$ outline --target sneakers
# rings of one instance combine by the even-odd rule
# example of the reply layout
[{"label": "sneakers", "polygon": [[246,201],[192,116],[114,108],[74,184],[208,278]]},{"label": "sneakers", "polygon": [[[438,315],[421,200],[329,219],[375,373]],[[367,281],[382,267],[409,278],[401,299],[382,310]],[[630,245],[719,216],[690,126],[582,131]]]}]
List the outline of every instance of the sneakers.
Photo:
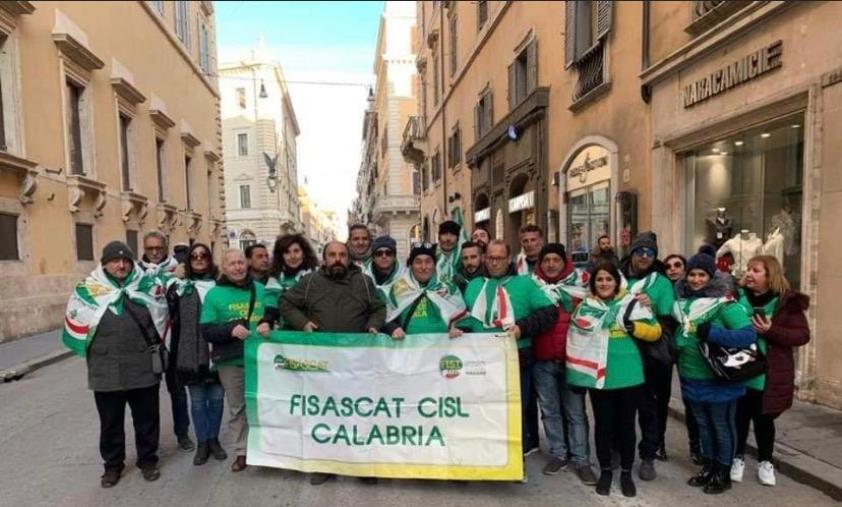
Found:
[{"label": "sneakers", "polygon": [[[776,481],[774,465],[768,461],[761,461],[758,466],[758,479],[761,484],[765,486],[776,486]],[[732,468],[732,481],[733,479],[733,466]]]},{"label": "sneakers", "polygon": [[185,435],[177,438],[178,443],[178,447],[182,450],[187,452],[195,450],[195,445],[189,436]]},{"label": "sneakers", "polygon": [[544,467],[542,473],[545,475],[550,475],[550,476],[559,474],[568,464],[568,459],[561,459],[557,457],[553,457]]},{"label": "sneakers", "polygon": [[730,477],[731,481],[739,483],[742,482],[744,474],[745,466],[745,462],[743,458],[737,457],[733,459],[732,465],[730,471]]},{"label": "sneakers", "polygon": [[524,458],[532,455],[539,452],[541,450],[540,449],[537,445],[526,450],[523,454]]},{"label": "sneakers", "polygon": [[655,470],[654,461],[651,459],[642,459],[639,469],[639,476],[641,480],[646,481],[651,481],[655,479],[657,475]]},{"label": "sneakers", "polygon": [[593,470],[590,465],[586,464],[582,464],[575,467],[575,472],[578,477],[583,484],[588,486],[592,486],[597,484],[598,480]]}]

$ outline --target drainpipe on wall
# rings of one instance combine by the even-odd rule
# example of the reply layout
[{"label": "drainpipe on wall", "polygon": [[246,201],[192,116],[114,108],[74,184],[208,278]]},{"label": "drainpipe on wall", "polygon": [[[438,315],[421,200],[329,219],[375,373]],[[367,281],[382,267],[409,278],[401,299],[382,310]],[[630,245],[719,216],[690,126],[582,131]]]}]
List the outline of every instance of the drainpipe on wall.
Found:
[{"label": "drainpipe on wall", "polygon": [[[650,8],[650,4],[649,0],[644,0],[642,4],[642,39],[641,70],[646,70],[650,65]],[[651,99],[651,87],[648,85],[641,85],[641,97],[644,102],[648,104]]]}]

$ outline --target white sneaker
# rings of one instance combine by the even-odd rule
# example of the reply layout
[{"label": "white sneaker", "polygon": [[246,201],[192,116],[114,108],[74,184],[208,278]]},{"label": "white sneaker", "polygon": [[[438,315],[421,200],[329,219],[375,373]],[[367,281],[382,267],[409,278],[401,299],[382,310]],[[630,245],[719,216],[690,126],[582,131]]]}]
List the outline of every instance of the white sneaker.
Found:
[{"label": "white sneaker", "polygon": [[745,464],[744,459],[740,458],[734,458],[732,464],[730,472],[730,477],[732,482],[742,482],[744,474]]},{"label": "white sneaker", "polygon": [[772,463],[768,461],[761,461],[758,466],[758,477],[759,481],[762,485],[769,486],[776,486],[776,480],[774,467]]}]

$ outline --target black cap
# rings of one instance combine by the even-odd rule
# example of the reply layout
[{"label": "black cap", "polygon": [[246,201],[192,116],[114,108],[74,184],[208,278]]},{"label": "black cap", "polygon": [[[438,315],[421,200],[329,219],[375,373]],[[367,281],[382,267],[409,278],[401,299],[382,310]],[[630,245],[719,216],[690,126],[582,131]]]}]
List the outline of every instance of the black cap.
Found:
[{"label": "black cap", "polygon": [[414,243],[411,248],[409,256],[407,260],[407,266],[411,265],[414,260],[414,258],[420,255],[428,255],[432,257],[435,262],[436,256],[437,245],[426,242],[423,243]]},{"label": "black cap", "polygon": [[442,222],[439,226],[438,235],[448,233],[459,236],[461,230],[461,226],[453,220],[449,220]]},{"label": "black cap", "polygon": [[104,264],[110,261],[118,259],[128,259],[134,262],[135,256],[134,252],[124,243],[119,241],[112,241],[105,246],[102,252],[101,259],[101,263]]},{"label": "black cap", "polygon": [[541,260],[548,254],[553,253],[558,255],[561,257],[562,261],[566,262],[566,253],[564,245],[560,243],[546,243],[542,248],[539,255],[539,260]]},{"label": "black cap", "polygon": [[705,272],[712,278],[714,277],[716,270],[716,263],[713,257],[704,253],[700,253],[691,257],[688,261],[686,267],[686,271],[689,275],[690,270],[698,269]]},{"label": "black cap", "polygon": [[384,236],[380,236],[375,239],[372,244],[372,252],[375,252],[379,249],[386,248],[390,250],[394,253],[396,252],[396,242],[391,236],[385,235]]},{"label": "black cap", "polygon": [[655,252],[655,258],[658,254],[657,235],[651,231],[640,232],[631,245],[631,253],[633,254],[639,248],[652,248]]}]

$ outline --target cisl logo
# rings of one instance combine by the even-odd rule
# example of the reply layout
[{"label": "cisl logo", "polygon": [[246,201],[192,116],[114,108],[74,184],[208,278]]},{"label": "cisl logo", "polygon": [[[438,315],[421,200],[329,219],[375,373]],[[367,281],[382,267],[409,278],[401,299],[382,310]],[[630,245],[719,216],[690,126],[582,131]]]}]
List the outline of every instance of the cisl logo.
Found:
[{"label": "cisl logo", "polygon": [[463,366],[462,360],[458,357],[454,355],[447,355],[442,357],[439,363],[439,369],[442,376],[447,379],[452,379],[458,377]]}]

